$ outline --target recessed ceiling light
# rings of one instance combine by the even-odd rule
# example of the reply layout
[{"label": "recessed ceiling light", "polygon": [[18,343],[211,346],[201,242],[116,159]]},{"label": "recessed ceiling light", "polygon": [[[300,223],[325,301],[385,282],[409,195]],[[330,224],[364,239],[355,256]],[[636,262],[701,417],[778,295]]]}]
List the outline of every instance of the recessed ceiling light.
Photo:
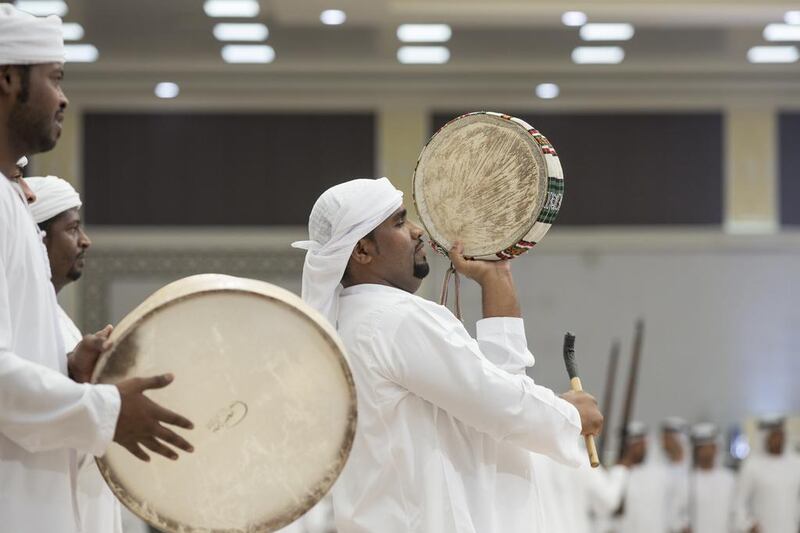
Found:
[{"label": "recessed ceiling light", "polygon": [[220,41],[262,41],[266,40],[269,34],[267,26],[260,23],[217,23],[213,29],[213,34],[216,39]]},{"label": "recessed ceiling light", "polygon": [[402,24],[397,29],[397,36],[400,41],[405,42],[446,42],[452,37],[452,31],[449,25],[443,24]]},{"label": "recessed ceiling light", "polygon": [[97,61],[99,55],[99,51],[94,45],[88,44],[68,44],[64,45],[66,57],[66,62],[83,62],[88,63]]},{"label": "recessed ceiling light", "polygon": [[622,62],[625,56],[625,52],[621,47],[613,46],[599,47],[576,47],[571,54],[572,61],[577,64],[617,64]]},{"label": "recessed ceiling light", "polygon": [[37,16],[41,16],[56,15],[63,18],[68,12],[68,6],[63,0],[17,0],[15,3],[16,7],[21,10]]},{"label": "recessed ceiling light", "polygon": [[587,16],[584,12],[578,11],[568,11],[562,14],[562,23],[567,26],[576,27],[584,25],[588,20]]},{"label": "recessed ceiling light", "polygon": [[343,24],[346,20],[346,14],[344,11],[336,9],[328,9],[321,12],[320,16],[320,20],[323,24],[328,25],[339,25]]},{"label": "recessed ceiling light", "polygon": [[404,46],[399,48],[397,54],[397,58],[400,63],[407,64],[442,64],[447,62],[450,57],[450,52],[448,48],[443,46]]},{"label": "recessed ceiling light", "polygon": [[750,63],[792,63],[797,62],[800,57],[800,52],[796,46],[754,46],[748,50],[747,56]]},{"label": "recessed ceiling light", "polygon": [[83,27],[79,24],[74,22],[66,22],[62,24],[62,29],[63,37],[65,41],[74,41],[81,40],[84,36],[84,31]]},{"label": "recessed ceiling light", "polygon": [[626,23],[589,23],[582,26],[579,31],[581,39],[588,41],[623,41],[631,39],[634,34],[634,29],[633,25]]},{"label": "recessed ceiling light", "polygon": [[538,97],[544,99],[552,99],[558,97],[560,93],[560,89],[558,85],[553,83],[542,83],[536,86],[535,92]]},{"label": "recessed ceiling light", "polygon": [[275,57],[275,51],[271,46],[265,45],[225,45],[222,49],[221,54],[224,60],[229,63],[271,63]]},{"label": "recessed ceiling light", "polygon": [[169,99],[177,97],[181,91],[177,83],[171,82],[159,82],[155,87],[154,92],[157,97],[164,99]]},{"label": "recessed ceiling light", "polygon": [[800,41],[800,25],[780,24],[775,23],[773,24],[768,24],[763,31],[763,36],[766,41]]},{"label": "recessed ceiling light", "polygon": [[254,17],[258,15],[260,11],[259,3],[255,0],[207,0],[204,4],[204,10],[207,15],[211,17]]},{"label": "recessed ceiling light", "polygon": [[795,11],[787,11],[784,16],[784,22],[788,24],[800,25],[800,9]]}]

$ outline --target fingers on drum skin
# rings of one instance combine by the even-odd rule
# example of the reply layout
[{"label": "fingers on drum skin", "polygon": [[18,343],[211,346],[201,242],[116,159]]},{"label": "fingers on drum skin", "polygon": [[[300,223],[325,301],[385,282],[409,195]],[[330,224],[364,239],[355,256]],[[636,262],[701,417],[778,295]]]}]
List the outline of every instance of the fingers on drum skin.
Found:
[{"label": "fingers on drum skin", "polygon": [[129,452],[141,460],[145,462],[149,462],[150,460],[149,456],[142,450],[138,443],[132,443],[123,445]]},{"label": "fingers on drum skin", "polygon": [[180,449],[190,453],[194,451],[194,449],[192,445],[182,437],[171,430],[157,423],[157,427],[154,432],[156,437]]},{"label": "fingers on drum skin", "polygon": [[142,439],[141,444],[150,450],[169,459],[173,460],[177,460],[178,456],[176,452],[170,448],[153,437]]},{"label": "fingers on drum skin", "polygon": [[164,374],[145,378],[137,378],[140,392],[141,391],[152,389],[164,388],[172,382],[175,377],[171,374]]},{"label": "fingers on drum skin", "polygon": [[159,421],[187,429],[193,429],[194,427],[192,422],[184,417],[176,413],[157,404],[154,404],[155,408],[154,414]]}]

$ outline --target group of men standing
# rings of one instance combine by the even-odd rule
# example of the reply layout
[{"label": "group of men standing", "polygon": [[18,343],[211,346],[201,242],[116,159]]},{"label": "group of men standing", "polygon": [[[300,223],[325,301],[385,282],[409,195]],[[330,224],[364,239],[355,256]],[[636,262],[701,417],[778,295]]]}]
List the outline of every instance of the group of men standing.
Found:
[{"label": "group of men standing", "polygon": [[758,422],[758,434],[753,440],[753,449],[741,465],[738,474],[726,467],[722,436],[714,424],[700,423],[689,428],[683,420],[673,417],[662,422],[655,442],[651,442],[651,435],[643,424],[636,422],[629,424],[625,452],[616,468],[625,467],[627,474],[620,484],[605,482],[605,497],[620,496],[611,506],[586,505],[582,512],[594,518],[594,529],[564,529],[565,532],[626,533],[652,532],[659,533],[793,533],[800,531],[800,457],[786,445],[785,419],[777,417],[765,418]]},{"label": "group of men standing", "polygon": [[[570,391],[559,395],[535,382],[528,374],[535,358],[529,349],[509,261],[468,261],[457,243],[448,253],[456,271],[480,285],[483,315],[474,338],[448,309],[414,295],[428,271],[422,230],[408,219],[401,192],[385,178],[350,180],[323,192],[309,215],[309,240],[293,244],[307,251],[303,271],[302,297],[336,327],[345,345],[358,392],[359,420],[351,455],[331,494],[338,532],[583,533],[589,525],[587,510],[613,518],[620,533],[722,531],[708,512],[702,502],[729,478],[715,470],[713,457],[697,439],[693,471],[666,469],[658,475],[673,491],[662,507],[647,509],[644,500],[656,497],[655,477],[644,472],[644,451],[630,430],[624,460],[608,472],[590,470],[580,437],[599,434],[604,420],[590,394]],[[64,55],[60,19],[28,16],[8,4],[0,4],[0,483],[0,519],[4,531],[40,533],[107,533],[121,530],[119,506],[93,466],[92,456],[101,456],[113,440],[144,461],[149,460],[146,450],[177,460],[175,448],[189,452],[193,447],[167,425],[191,429],[191,422],[146,398],[145,390],[169,385],[172,375],[130,379],[113,386],[88,384],[98,354],[108,349],[111,327],[83,336],[56,303],[56,292],[80,275],[89,241],[80,224],[80,197],[65,181],[50,177],[23,181],[16,166],[20,158],[51,149],[58,140],[67,100],[61,89]],[[770,461],[741,471],[741,491],[751,502],[748,527],[760,533],[797,533],[771,515],[778,511],[759,472],[779,476],[791,469]],[[779,500],[781,508],[797,502],[797,486],[787,481],[780,489],[794,495]]]}]

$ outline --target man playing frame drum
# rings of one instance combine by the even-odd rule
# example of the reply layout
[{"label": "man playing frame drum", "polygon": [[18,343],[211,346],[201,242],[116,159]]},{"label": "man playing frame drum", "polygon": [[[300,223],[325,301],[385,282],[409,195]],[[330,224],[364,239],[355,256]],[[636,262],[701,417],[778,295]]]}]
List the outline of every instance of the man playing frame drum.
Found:
[{"label": "man playing frame drum", "polygon": [[[534,450],[572,467],[587,460],[578,443],[579,434],[598,434],[603,419],[591,395],[571,391],[559,397],[518,370],[532,364],[508,261],[465,261],[458,246],[449,251],[455,270],[482,286],[484,319],[477,323],[477,339],[472,338],[458,319],[446,308],[414,295],[429,269],[423,248],[422,230],[407,220],[401,193],[386,178],[353,180],[328,189],[315,203],[309,219],[310,240],[292,244],[306,250],[302,291],[304,299],[336,325],[346,347],[357,388],[359,405],[358,429],[350,458],[332,492],[339,533],[384,532],[519,532],[542,531],[534,480],[527,454]],[[516,483],[500,480],[505,476],[514,477]]]},{"label": "man playing frame drum", "polygon": [[53,149],[59,136],[67,100],[60,86],[63,75],[64,50],[61,22],[57,17],[36,18],[6,3],[0,3],[0,522],[2,531],[33,533],[72,533],[80,530],[74,487],[78,454],[102,455],[113,439],[142,458],[147,458],[140,444],[160,453],[176,454],[157,439],[162,439],[187,450],[191,446],[160,422],[191,428],[191,422],[155,404],[143,394],[144,390],[166,386],[171,380],[170,375],[132,379],[110,387],[85,384],[98,355],[105,348],[108,331],[84,337],[68,358],[58,331],[57,305],[44,247],[19,184],[12,180],[20,157]]}]

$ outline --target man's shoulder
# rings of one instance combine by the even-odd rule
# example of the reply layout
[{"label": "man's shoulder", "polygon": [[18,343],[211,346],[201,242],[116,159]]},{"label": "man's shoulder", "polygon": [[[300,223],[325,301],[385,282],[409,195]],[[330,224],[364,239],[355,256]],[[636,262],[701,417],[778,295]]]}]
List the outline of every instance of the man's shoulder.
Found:
[{"label": "man's shoulder", "polygon": [[[357,320],[361,330],[379,331],[383,334],[390,334],[400,327],[405,330],[416,325],[422,327],[428,326],[432,324],[449,322],[453,320],[458,322],[449,310],[442,306],[425,298],[399,290],[368,304],[367,310],[362,307]],[[359,306],[370,300],[362,302],[358,302]]]}]

